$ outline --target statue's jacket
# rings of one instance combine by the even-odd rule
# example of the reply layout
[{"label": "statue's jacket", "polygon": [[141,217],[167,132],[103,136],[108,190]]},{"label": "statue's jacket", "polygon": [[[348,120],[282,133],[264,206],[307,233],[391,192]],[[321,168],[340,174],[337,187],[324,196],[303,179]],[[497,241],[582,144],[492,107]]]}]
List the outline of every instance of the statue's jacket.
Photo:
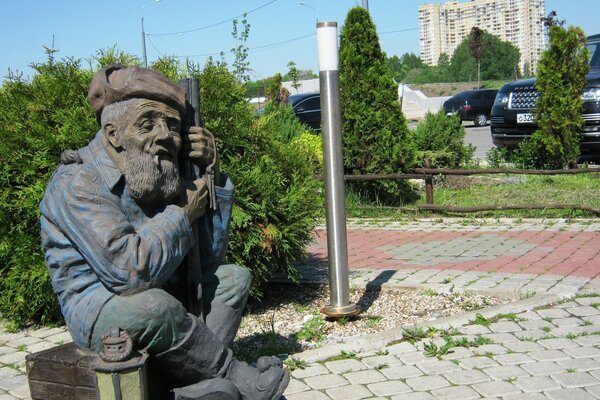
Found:
[{"label": "statue's jacket", "polygon": [[224,258],[233,202],[233,183],[223,174],[221,181],[226,183],[216,187],[218,207],[200,220],[198,238],[194,234],[188,218],[179,206],[168,205],[153,209],[141,208],[129,195],[125,179],[105,150],[99,132],[89,145],[78,150],[82,162],[60,165],[51,179],[41,203],[41,234],[45,257],[54,291],[58,298],[63,315],[76,345],[82,348],[89,348],[93,326],[104,304],[115,295],[128,295],[164,285],[175,273],[190,249],[195,245],[201,246],[202,268],[218,266]]}]

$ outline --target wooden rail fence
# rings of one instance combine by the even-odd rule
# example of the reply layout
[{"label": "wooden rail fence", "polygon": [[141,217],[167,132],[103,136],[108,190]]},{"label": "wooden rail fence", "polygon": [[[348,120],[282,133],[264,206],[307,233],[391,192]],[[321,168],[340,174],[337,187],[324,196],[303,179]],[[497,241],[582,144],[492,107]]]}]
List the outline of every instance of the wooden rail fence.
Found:
[{"label": "wooden rail fence", "polygon": [[461,207],[441,205],[434,204],[434,196],[433,177],[439,175],[464,176],[481,175],[502,174],[541,175],[568,175],[588,173],[600,173],[600,169],[590,168],[553,170],[536,170],[505,168],[485,169],[460,169],[434,168],[428,167],[426,162],[426,168],[415,168],[414,173],[400,174],[349,175],[344,176],[345,181],[362,181],[385,180],[412,179],[423,179],[425,182],[426,203],[417,207],[421,210],[455,212],[463,213],[484,211],[516,209],[532,210],[535,209],[573,209],[584,210],[600,216],[600,208],[582,205],[568,204],[547,204],[503,205],[499,206],[487,205],[468,207]]}]

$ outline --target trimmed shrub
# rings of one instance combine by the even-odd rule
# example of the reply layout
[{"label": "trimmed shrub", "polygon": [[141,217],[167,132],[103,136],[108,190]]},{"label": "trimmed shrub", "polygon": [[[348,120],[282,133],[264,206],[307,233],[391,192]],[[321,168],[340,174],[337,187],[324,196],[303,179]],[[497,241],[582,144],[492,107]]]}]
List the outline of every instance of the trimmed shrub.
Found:
[{"label": "trimmed shrub", "polygon": [[430,159],[432,167],[440,167],[457,168],[469,163],[472,159],[475,149],[472,145],[465,146],[464,142],[465,130],[461,123],[458,115],[447,117],[443,109],[436,113],[427,112],[424,120],[419,123],[414,133],[414,139],[417,150],[417,155],[418,163],[422,165],[425,158]]},{"label": "trimmed shrub", "polygon": [[[375,174],[396,173],[407,170],[412,167],[414,160],[414,148],[405,119],[401,111],[398,99],[397,88],[380,47],[375,27],[367,11],[361,7],[354,7],[349,12],[341,31],[340,48],[340,71],[341,101],[343,117],[343,139],[344,165],[347,174]],[[378,198],[383,201],[391,203],[397,201],[401,183],[390,181],[373,181],[371,182],[353,182],[353,185],[365,191],[373,199]]]},{"label": "trimmed shrub", "polygon": [[551,169],[575,167],[580,153],[579,145],[580,133],[583,122],[581,111],[583,106],[582,93],[586,83],[585,76],[589,69],[585,34],[579,27],[564,28],[555,24],[549,28],[549,48],[543,52],[538,67],[536,86],[541,95],[537,102],[535,113],[538,126],[538,130],[533,134],[532,138],[538,150],[538,164]]},{"label": "trimmed shrub", "polygon": [[[62,321],[59,308],[51,287],[40,244],[39,221],[39,205],[48,180],[58,164],[61,152],[66,149],[76,149],[88,143],[99,127],[85,96],[94,71],[81,69],[79,61],[70,59],[56,62],[50,50],[48,62],[34,66],[36,73],[30,83],[11,75],[0,88],[0,232],[0,316],[9,322],[9,328],[17,328],[32,322],[50,323]],[[257,119],[252,108],[244,99],[244,87],[238,83],[225,64],[209,61],[202,71],[187,66],[186,74],[198,76],[201,82],[201,106],[207,126],[216,136],[223,171],[229,174],[237,186],[229,249],[227,260],[248,267],[253,275],[253,295],[260,296],[265,282],[276,270],[295,278],[294,261],[304,256],[304,247],[311,239],[311,232],[321,209],[320,183],[312,177],[317,166],[312,154],[301,147],[287,145],[281,138],[298,136],[304,131],[300,124],[298,132],[280,132],[280,125]],[[157,69],[164,68],[172,72],[172,61],[167,58],[156,65]]]}]

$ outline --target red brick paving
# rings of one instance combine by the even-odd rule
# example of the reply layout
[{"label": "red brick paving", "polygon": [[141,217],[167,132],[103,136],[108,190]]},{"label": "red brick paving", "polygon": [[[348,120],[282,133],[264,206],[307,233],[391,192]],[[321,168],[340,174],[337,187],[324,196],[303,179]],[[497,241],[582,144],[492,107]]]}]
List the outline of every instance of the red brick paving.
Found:
[{"label": "red brick paving", "polygon": [[[410,269],[436,269],[469,270],[473,271],[578,276],[593,278],[600,277],[600,232],[540,231],[437,231],[431,232],[376,229],[348,229],[348,246],[349,268]],[[496,235],[538,246],[521,255],[502,255],[490,260],[472,260],[461,262],[447,262],[431,265],[416,264],[401,260],[393,259],[395,255],[378,249],[382,246],[399,246],[413,243],[417,245],[433,241],[449,241],[461,238],[474,238],[483,235]],[[313,262],[327,263],[327,239],[325,230],[318,230],[315,235],[315,242],[307,250]]]}]

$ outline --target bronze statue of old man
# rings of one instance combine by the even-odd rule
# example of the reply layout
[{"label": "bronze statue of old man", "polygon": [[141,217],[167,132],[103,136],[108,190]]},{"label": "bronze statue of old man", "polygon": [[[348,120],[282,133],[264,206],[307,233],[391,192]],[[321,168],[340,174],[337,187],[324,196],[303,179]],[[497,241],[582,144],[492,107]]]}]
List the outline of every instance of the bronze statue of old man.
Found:
[{"label": "bronze statue of old man", "polygon": [[[80,348],[97,351],[101,349],[103,336],[112,328],[119,327],[127,332],[136,348],[149,353],[152,367],[175,387],[186,387],[186,398],[210,398],[210,384],[197,386],[199,382],[219,382],[222,398],[255,400],[279,399],[290,379],[276,357],[262,357],[254,367],[234,359],[229,348],[237,331],[249,291],[251,278],[248,270],[236,265],[223,265],[233,201],[233,184],[225,174],[214,175],[214,206],[208,208],[209,194],[206,178],[189,178],[181,172],[184,163],[192,162],[201,171],[210,166],[216,172],[216,150],[213,135],[205,129],[185,125],[187,107],[185,91],[162,75],[151,70],[113,65],[99,71],[91,82],[88,98],[100,124],[100,130],[88,145],[75,151],[65,152],[40,204],[42,241],[47,267],[66,322],[75,344]],[[197,285],[203,296],[190,296],[181,286],[183,260],[193,247],[200,250],[201,277]],[[200,304],[189,306],[190,297]]]}]

